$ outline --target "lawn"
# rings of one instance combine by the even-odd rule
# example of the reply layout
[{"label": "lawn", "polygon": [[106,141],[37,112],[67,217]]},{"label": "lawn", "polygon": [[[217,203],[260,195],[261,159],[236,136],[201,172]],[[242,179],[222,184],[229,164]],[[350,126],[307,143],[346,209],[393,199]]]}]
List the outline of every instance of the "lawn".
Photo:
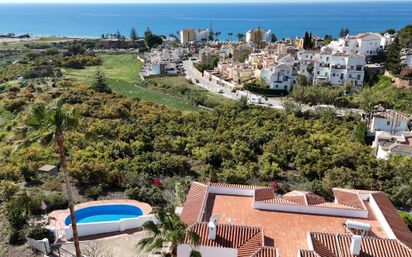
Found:
[{"label": "lawn", "polygon": [[[105,53],[96,55],[102,59],[102,65],[98,67],[105,73],[108,80],[109,86],[113,91],[113,92],[121,94],[129,98],[133,98],[137,97],[143,100],[150,100],[155,101],[166,106],[184,111],[196,111],[200,110],[196,106],[191,106],[188,102],[181,98],[152,90],[136,86],[137,85],[141,84],[142,80],[139,75],[140,68],[143,63],[137,60],[135,55],[127,53],[109,54]],[[74,78],[78,79],[90,84],[92,82],[97,66],[87,67],[84,69],[66,69],[65,77]]]}]

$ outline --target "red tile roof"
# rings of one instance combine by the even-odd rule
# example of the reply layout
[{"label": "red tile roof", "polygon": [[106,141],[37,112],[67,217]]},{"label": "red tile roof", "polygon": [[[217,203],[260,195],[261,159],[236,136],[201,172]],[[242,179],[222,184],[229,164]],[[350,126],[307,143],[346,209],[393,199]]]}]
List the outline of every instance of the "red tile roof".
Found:
[{"label": "red tile roof", "polygon": [[[325,233],[310,232],[310,235],[314,251],[321,257],[351,257],[355,256],[350,253],[350,248],[352,237],[348,235]],[[374,237],[362,237],[361,249],[359,257],[412,257],[412,251],[396,240],[392,239],[385,239]]]},{"label": "red tile roof", "polygon": [[274,189],[272,188],[263,188],[261,189],[256,189],[255,192],[255,201],[262,201],[271,199],[275,198]]},{"label": "red tile roof", "polygon": [[283,196],[284,199],[298,203],[302,205],[317,205],[325,202],[324,198],[315,194],[316,193],[305,191],[297,191],[295,190],[288,193]]},{"label": "red tile roof", "polygon": [[333,187],[333,191],[336,199],[339,204],[341,204],[349,206],[359,210],[366,210],[366,209],[360,196],[358,193],[348,191],[344,189],[334,188]]},{"label": "red tile roof", "polygon": [[277,248],[269,247],[262,246],[264,247],[261,248],[253,255],[250,257],[279,257],[278,254]]},{"label": "red tile roof", "polygon": [[255,189],[266,188],[261,186],[246,185],[234,184],[216,183],[210,183],[210,187],[230,188],[243,189],[247,189],[251,190]]},{"label": "red tile roof", "polygon": [[299,254],[298,257],[321,257],[313,251],[309,250],[299,250]]},{"label": "red tile roof", "polygon": [[348,191],[361,194],[367,194],[380,193],[381,191],[364,190],[353,189],[345,189],[345,191]]},{"label": "red tile roof", "polygon": [[180,219],[187,224],[192,224],[198,222],[201,218],[208,190],[208,187],[205,185],[197,182],[193,182],[188,193]]},{"label": "red tile roof", "polygon": [[[203,246],[218,247],[239,249],[242,248],[242,252],[246,253],[250,252],[250,248],[256,247],[251,254],[257,251],[262,246],[263,240],[263,229],[261,228],[245,226],[241,226],[222,224],[216,224],[216,236],[215,240],[209,240],[209,232],[208,223],[204,222],[197,222],[187,229],[194,231],[199,235],[200,239],[200,245]],[[190,240],[187,236],[184,241],[185,244],[190,244]],[[241,247],[246,246],[243,248]]]},{"label": "red tile roof", "polygon": [[392,230],[398,240],[399,240],[412,249],[412,234],[408,227],[400,216],[390,200],[383,191],[378,193],[372,194],[373,198],[379,207],[382,213]]},{"label": "red tile roof", "polygon": [[263,244],[263,240],[264,238],[263,234],[263,230],[262,230],[238,249],[238,257],[249,257],[253,255],[256,251],[256,250],[261,248]]},{"label": "red tile roof", "polygon": [[358,209],[350,206],[349,206],[341,204],[328,202],[324,202],[326,203],[321,203],[313,206],[319,207],[332,208],[345,209],[356,210]]}]

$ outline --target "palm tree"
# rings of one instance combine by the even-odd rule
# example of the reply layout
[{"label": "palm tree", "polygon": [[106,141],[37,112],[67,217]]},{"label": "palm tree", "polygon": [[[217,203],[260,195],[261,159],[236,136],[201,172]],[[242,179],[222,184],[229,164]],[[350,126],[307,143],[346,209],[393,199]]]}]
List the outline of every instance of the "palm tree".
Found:
[{"label": "palm tree", "polygon": [[268,79],[265,77],[260,77],[258,81],[255,83],[260,87],[267,87],[269,83],[268,84]]},{"label": "palm tree", "polygon": [[[60,99],[55,105],[51,107],[43,104],[38,106],[33,109],[25,121],[23,126],[18,129],[18,133],[26,139],[15,148],[16,150],[22,146],[28,146],[35,142],[39,142],[44,145],[50,145],[56,141],[59,149],[62,169],[64,173],[69,205],[74,242],[77,257],[81,257],[81,253],[79,244],[77,226],[75,216],[72,191],[66,161],[64,142],[64,136],[66,132],[75,132],[78,128],[79,122],[78,118],[80,113],[76,108],[69,111],[64,110],[62,101]],[[86,137],[92,136],[86,133]]]},{"label": "palm tree", "polygon": [[[159,211],[156,216],[157,220],[162,223],[162,229],[159,229],[153,221],[148,221],[141,226],[152,233],[152,237],[145,238],[139,241],[137,246],[138,246],[140,250],[152,251],[159,248],[162,248],[164,243],[171,243],[172,252],[172,256],[177,256],[177,246],[183,243],[186,237],[189,239],[191,245],[195,247],[199,246],[200,240],[199,236],[193,231],[187,231],[187,224],[181,221],[179,217],[173,212],[169,214],[164,211]],[[190,257],[200,257],[201,255],[199,251],[192,250]]]}]

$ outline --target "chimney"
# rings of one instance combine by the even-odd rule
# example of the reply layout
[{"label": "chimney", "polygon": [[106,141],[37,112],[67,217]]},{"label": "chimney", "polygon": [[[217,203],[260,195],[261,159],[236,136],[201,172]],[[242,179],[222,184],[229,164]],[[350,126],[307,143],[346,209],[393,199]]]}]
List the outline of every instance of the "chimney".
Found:
[{"label": "chimney", "polygon": [[210,221],[208,224],[209,236],[209,240],[215,240],[216,238],[216,222],[214,221]]},{"label": "chimney", "polygon": [[358,235],[354,235],[353,237],[352,235],[352,240],[351,244],[350,249],[352,255],[359,256],[361,247],[362,237]]}]

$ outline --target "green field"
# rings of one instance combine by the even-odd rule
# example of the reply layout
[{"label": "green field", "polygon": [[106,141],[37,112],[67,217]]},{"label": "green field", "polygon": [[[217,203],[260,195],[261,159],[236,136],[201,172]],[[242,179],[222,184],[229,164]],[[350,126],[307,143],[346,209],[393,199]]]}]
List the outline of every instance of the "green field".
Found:
[{"label": "green field", "polygon": [[[148,89],[136,86],[140,84],[142,80],[139,75],[140,67],[144,64],[136,59],[136,55],[124,53],[118,54],[105,54],[96,55],[102,60],[102,65],[98,67],[105,73],[108,80],[109,86],[113,91],[113,92],[121,94],[129,98],[133,98],[137,97],[143,100],[150,100],[155,101],[166,106],[184,111],[198,111],[199,108],[192,106],[186,101],[184,99]],[[97,66],[87,67],[84,69],[66,69],[65,77],[78,79],[90,84],[94,78],[94,74],[97,70]]]}]

